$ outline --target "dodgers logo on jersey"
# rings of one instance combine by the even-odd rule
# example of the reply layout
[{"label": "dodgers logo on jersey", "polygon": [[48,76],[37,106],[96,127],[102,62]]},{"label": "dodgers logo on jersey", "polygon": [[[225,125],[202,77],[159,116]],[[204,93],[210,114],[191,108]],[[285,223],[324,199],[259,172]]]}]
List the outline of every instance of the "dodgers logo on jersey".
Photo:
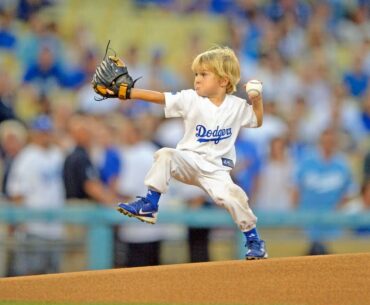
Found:
[{"label": "dodgers logo on jersey", "polygon": [[232,129],[230,128],[223,129],[219,129],[219,125],[215,130],[207,129],[205,126],[201,125],[197,125],[196,128],[196,137],[200,139],[196,140],[201,143],[206,142],[214,141],[215,144],[217,144],[222,140],[229,138],[232,134]]}]

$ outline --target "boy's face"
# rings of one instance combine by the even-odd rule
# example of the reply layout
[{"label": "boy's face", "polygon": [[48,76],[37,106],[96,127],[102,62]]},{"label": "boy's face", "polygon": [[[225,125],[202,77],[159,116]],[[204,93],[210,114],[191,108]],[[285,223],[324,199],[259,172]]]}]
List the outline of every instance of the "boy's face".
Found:
[{"label": "boy's face", "polygon": [[196,71],[195,72],[194,84],[194,88],[198,95],[205,97],[213,96],[214,95],[218,93],[223,89],[225,89],[226,87],[223,88],[222,83],[223,85],[223,80],[219,77],[213,72],[207,69],[203,68]]}]

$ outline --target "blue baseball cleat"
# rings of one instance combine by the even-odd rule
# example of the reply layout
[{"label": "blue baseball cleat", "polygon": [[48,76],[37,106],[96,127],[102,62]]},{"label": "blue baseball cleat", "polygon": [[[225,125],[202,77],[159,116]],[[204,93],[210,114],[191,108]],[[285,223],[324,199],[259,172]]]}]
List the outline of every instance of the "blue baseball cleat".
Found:
[{"label": "blue baseball cleat", "polygon": [[117,209],[119,212],[130,217],[134,217],[142,221],[147,223],[154,224],[156,223],[158,210],[158,205],[156,205],[150,202],[147,198],[138,196],[139,199],[133,202],[129,203],[119,203]]},{"label": "blue baseball cleat", "polygon": [[251,241],[247,241],[246,245],[247,249],[247,253],[246,253],[245,257],[247,260],[251,260],[264,259],[268,257],[268,255],[265,249],[265,242],[262,240],[249,240]]}]

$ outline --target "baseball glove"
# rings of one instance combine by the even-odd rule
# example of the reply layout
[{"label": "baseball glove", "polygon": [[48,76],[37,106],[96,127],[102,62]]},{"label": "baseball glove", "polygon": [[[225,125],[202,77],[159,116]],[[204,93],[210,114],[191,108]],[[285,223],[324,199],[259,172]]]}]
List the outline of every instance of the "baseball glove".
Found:
[{"label": "baseball glove", "polygon": [[[130,99],[131,89],[134,87],[135,83],[138,79],[134,80],[132,78],[129,74],[126,66],[123,61],[119,58],[115,56],[108,56],[107,59],[105,54],[104,59],[98,67],[97,67],[91,83],[95,92],[102,96],[102,100],[107,98],[111,98]],[[107,53],[109,44],[108,42],[107,50],[106,53]]]}]

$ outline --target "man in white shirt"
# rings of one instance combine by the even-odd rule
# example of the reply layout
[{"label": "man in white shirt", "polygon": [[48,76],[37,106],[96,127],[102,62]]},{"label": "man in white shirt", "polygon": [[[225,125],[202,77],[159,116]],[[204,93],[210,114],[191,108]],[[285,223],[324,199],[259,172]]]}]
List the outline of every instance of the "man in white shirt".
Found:
[{"label": "man in white shirt", "polygon": [[[64,204],[64,190],[62,178],[62,166],[64,161],[64,157],[61,150],[52,144],[53,140],[53,126],[52,122],[48,116],[43,115],[36,118],[31,125],[31,142],[19,153],[15,159],[8,178],[7,192],[12,201],[16,204],[21,205],[28,209],[40,210],[49,209],[60,209]],[[18,227],[15,235],[19,244],[15,257],[15,269],[16,275],[58,272],[60,261],[60,252],[56,247],[56,242],[63,238],[63,227],[60,223],[50,222],[32,221],[34,222],[28,222]],[[27,247],[27,244],[32,244],[32,249]]]}]

